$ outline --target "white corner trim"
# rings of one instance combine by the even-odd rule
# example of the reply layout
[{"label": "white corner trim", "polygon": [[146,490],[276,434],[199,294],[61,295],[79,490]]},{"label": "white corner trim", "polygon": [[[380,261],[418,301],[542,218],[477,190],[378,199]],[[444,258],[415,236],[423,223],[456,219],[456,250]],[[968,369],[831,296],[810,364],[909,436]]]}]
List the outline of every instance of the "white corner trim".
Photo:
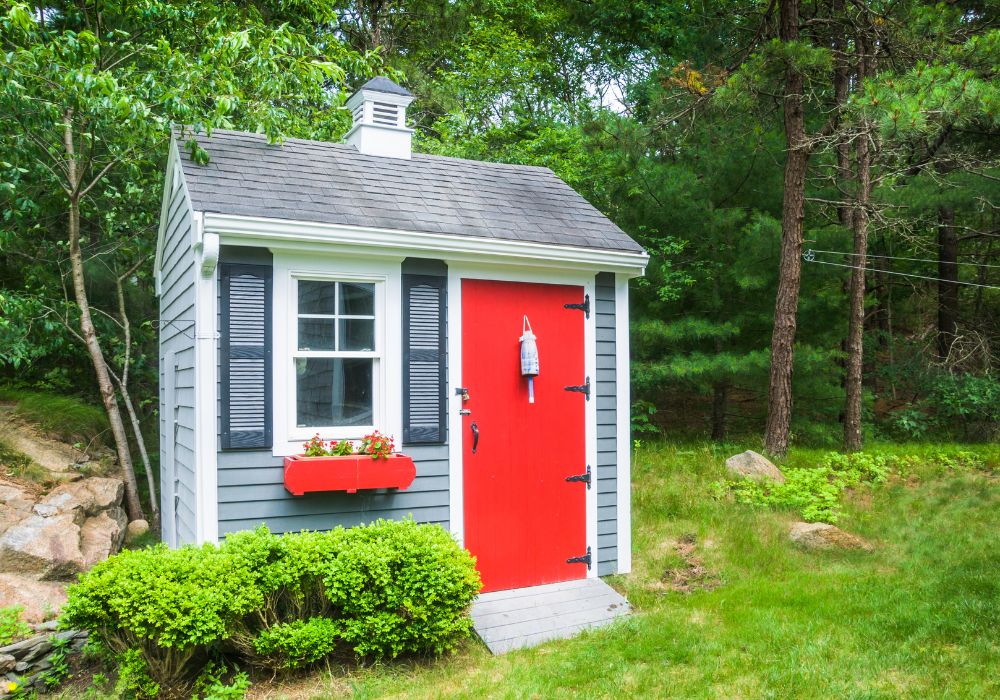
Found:
[{"label": "white corner trim", "polygon": [[505,263],[549,269],[557,262],[561,267],[595,272],[604,271],[626,274],[633,277],[642,275],[649,258],[648,254],[588,248],[582,248],[503,239],[491,239],[469,236],[417,232],[401,230],[350,226],[260,217],[252,217],[206,212],[204,216],[205,230],[220,233],[223,243],[267,247],[297,248],[305,252],[329,251],[334,243],[340,252],[364,253],[379,250],[391,250],[404,256],[413,255],[443,259],[449,263]]},{"label": "white corner trim", "polygon": [[167,164],[165,169],[164,186],[154,259],[154,283],[155,293],[158,297],[162,290],[162,270],[166,233],[166,228],[169,222],[170,204],[179,189],[185,203],[185,207],[194,217],[194,226],[201,226],[196,230],[192,230],[193,236],[191,245],[197,244],[200,240],[203,227],[200,217],[200,212],[191,211],[191,199],[180,162],[180,156],[175,140],[171,136]]},{"label": "white corner trim", "polygon": [[630,406],[629,292],[627,275],[617,274],[615,286],[616,394],[617,498],[617,573],[624,574],[631,572],[632,566],[631,533],[631,460]]},{"label": "white corner trim", "polygon": [[[218,469],[217,460],[218,418],[217,414],[218,388],[217,366],[218,356],[218,292],[217,277],[214,266],[209,276],[199,275],[195,283],[195,418],[196,534],[197,542],[217,543],[219,531],[218,520]],[[203,255],[199,252],[197,262],[203,271],[206,265]]]}]

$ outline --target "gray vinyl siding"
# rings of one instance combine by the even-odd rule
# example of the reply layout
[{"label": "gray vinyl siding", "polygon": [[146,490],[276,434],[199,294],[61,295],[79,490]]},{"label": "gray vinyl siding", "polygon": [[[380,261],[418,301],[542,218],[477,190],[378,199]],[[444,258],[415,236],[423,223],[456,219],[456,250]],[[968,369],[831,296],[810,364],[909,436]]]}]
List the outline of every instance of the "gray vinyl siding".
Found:
[{"label": "gray vinyl siding", "polygon": [[304,530],[325,530],[340,525],[347,527],[370,522],[379,518],[398,519],[410,516],[420,522],[430,522],[449,527],[448,450],[446,445],[408,446],[403,450],[414,459],[418,476],[406,491],[375,491],[354,493],[318,493],[294,498],[284,487],[282,458],[272,456],[270,450],[219,452],[219,537],[266,524],[271,531],[278,533]]},{"label": "gray vinyl siding", "polygon": [[[309,494],[295,498],[285,488],[283,478],[283,459],[272,455],[272,450],[218,451],[218,502],[220,539],[233,532],[255,528],[264,523],[274,533],[329,529],[338,526],[348,527],[374,521],[380,518],[399,519],[412,516],[416,521],[434,523],[449,528],[449,474],[448,445],[402,445],[402,451],[414,458],[417,475],[412,485],[404,491],[380,490],[350,494],[339,492]],[[223,261],[267,264],[271,258],[266,251],[224,247],[221,256]],[[438,275],[447,273],[442,262],[408,258],[403,264],[403,273]]]},{"label": "gray vinyl siding", "polygon": [[599,273],[596,278],[594,307],[596,331],[596,382],[595,399],[597,403],[597,456],[596,477],[598,522],[597,534],[598,538],[597,560],[598,574],[602,576],[617,572],[617,423],[615,281],[613,273]]},{"label": "gray vinyl siding", "polygon": [[169,464],[161,465],[161,478],[173,482],[161,485],[161,508],[166,517],[172,517],[171,527],[178,545],[196,540],[195,419],[195,353],[194,344],[196,260],[192,246],[192,212],[183,186],[174,190],[168,203],[161,260],[160,329],[160,459],[169,459]]}]

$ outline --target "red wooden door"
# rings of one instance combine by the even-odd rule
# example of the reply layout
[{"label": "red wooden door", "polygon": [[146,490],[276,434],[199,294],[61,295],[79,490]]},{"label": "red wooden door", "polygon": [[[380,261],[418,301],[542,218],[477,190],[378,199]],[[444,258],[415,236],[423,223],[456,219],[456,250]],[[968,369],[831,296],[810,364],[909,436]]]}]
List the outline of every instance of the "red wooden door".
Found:
[{"label": "red wooden door", "polygon": [[[462,406],[470,412],[462,418],[465,545],[476,558],[486,592],[586,577],[585,563],[567,563],[566,559],[586,554],[586,483],[566,481],[566,477],[586,472],[585,427],[585,395],[563,388],[585,383],[584,312],[563,307],[583,300],[583,287],[465,279],[462,283],[462,383],[470,398]],[[520,376],[520,339],[525,314],[537,338],[540,370],[535,380],[535,403],[528,402],[527,378]],[[475,453],[473,424],[479,433]]]}]

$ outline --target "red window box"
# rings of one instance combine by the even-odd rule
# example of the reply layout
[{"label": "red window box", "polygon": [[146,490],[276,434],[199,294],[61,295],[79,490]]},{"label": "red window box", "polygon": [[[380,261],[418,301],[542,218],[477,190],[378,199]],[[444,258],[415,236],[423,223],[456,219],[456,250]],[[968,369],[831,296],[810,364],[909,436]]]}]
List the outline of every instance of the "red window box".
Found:
[{"label": "red window box", "polygon": [[415,478],[416,471],[412,458],[401,453],[395,453],[386,458],[374,459],[369,455],[326,456],[312,457],[301,455],[288,456],[284,458],[284,482],[287,490],[294,496],[300,496],[312,492],[344,491],[351,494],[363,489],[391,488],[404,490],[410,486]]}]

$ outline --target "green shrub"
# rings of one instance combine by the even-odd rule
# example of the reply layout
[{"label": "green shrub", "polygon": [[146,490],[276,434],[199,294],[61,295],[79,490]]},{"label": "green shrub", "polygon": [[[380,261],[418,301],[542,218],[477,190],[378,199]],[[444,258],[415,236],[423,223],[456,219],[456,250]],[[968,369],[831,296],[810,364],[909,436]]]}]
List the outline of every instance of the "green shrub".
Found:
[{"label": "green shrub", "polygon": [[124,552],[97,565],[70,588],[63,614],[64,625],[85,628],[115,655],[125,671],[121,692],[131,696],[157,691],[162,696],[189,696],[204,668],[227,654],[254,665],[276,670],[311,664],[338,650],[373,657],[393,657],[407,653],[440,653],[454,648],[457,640],[472,628],[466,611],[481,585],[471,557],[442,527],[405,521],[380,521],[364,527],[278,536],[263,528],[233,535],[221,546],[183,547],[172,551],[164,546]]},{"label": "green shrub", "polygon": [[327,617],[313,617],[306,620],[294,620],[288,623],[280,623],[261,632],[254,642],[255,651],[262,659],[269,659],[273,667],[297,668],[316,662],[332,653],[339,642],[341,627],[337,621]]},{"label": "green shrub", "polygon": [[481,587],[480,578],[467,551],[456,546],[450,535],[440,527],[425,526],[409,521],[380,521],[370,526],[346,531],[348,535],[332,566],[328,568],[323,581],[328,599],[337,610],[344,627],[342,638],[360,655],[395,657],[404,653],[444,652],[453,649],[456,638],[469,634],[471,621],[464,612]]},{"label": "green shrub", "polygon": [[31,632],[30,627],[20,619],[23,611],[23,606],[0,607],[0,646],[5,646],[22,637],[28,636]]}]

